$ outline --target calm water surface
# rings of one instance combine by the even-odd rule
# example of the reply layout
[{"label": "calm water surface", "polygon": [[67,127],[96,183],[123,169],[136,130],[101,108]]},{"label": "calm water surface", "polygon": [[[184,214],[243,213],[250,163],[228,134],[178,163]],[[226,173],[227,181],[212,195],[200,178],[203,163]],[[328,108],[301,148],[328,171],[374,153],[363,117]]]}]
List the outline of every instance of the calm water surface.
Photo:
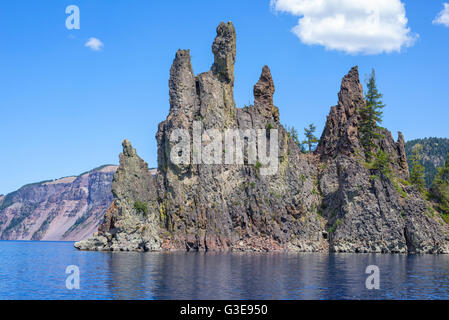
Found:
[{"label": "calm water surface", "polygon": [[[388,255],[366,254],[250,254],[179,253],[129,253],[81,252],[74,249],[72,242],[36,242],[0,241],[0,299],[449,299],[449,255]],[[365,285],[367,265],[377,265],[380,269],[380,290],[366,290]],[[65,270],[68,265],[77,265],[80,270],[80,290],[68,290],[65,285],[66,277]]]}]

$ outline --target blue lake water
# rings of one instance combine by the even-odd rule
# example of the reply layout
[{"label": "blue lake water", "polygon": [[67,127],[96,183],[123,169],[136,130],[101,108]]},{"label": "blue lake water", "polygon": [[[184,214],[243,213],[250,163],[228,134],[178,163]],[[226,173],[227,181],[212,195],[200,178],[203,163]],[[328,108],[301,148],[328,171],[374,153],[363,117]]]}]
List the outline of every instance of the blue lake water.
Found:
[{"label": "blue lake water", "polygon": [[[251,254],[173,253],[81,252],[74,249],[72,242],[38,242],[0,241],[0,299],[296,299],[449,299],[449,255],[392,255],[370,254],[320,254],[316,253],[286,254]],[[366,290],[365,281],[368,276],[365,272],[368,265],[377,265],[380,270],[380,290]],[[80,289],[66,289],[66,267],[70,265],[77,265],[80,271]]]}]

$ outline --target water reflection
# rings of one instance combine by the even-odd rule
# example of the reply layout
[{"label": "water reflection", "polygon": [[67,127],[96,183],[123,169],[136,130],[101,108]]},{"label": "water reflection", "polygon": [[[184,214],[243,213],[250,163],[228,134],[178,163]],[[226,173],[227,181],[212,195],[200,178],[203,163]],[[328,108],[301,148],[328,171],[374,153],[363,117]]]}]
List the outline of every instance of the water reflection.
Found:
[{"label": "water reflection", "polygon": [[[14,242],[0,242],[0,299],[7,299],[449,299],[449,255],[415,255],[337,254],[241,254],[191,253],[123,253],[81,252],[74,250],[70,243]],[[65,267],[72,264],[79,265],[81,273],[81,290],[67,290],[65,286]],[[366,290],[365,281],[368,276],[365,272],[367,265],[377,265],[380,269],[380,290]]]},{"label": "water reflection", "polygon": [[[147,254],[111,254],[110,272],[112,276],[108,286],[114,298],[127,299],[415,299],[419,298],[430,299],[449,297],[449,259],[445,256],[370,255],[332,254],[297,254],[293,255],[277,254],[251,254],[173,253],[165,254],[149,253]],[[368,290],[364,287],[367,276],[365,272],[367,265],[378,265],[381,273],[381,290]]]}]

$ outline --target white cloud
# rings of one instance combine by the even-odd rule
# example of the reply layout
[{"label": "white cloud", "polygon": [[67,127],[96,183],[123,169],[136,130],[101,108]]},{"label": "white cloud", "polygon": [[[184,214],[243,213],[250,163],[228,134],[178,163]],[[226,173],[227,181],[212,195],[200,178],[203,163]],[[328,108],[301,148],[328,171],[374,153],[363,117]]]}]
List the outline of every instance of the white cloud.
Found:
[{"label": "white cloud", "polygon": [[408,47],[413,45],[418,35],[412,35],[411,30],[407,26],[408,22],[404,5],[400,0],[271,0],[271,5],[274,10],[280,12],[286,12],[300,17],[298,24],[292,30],[300,39],[304,43],[310,45],[321,45],[330,50],[337,50],[352,54],[374,54],[398,52],[404,47]]},{"label": "white cloud", "polygon": [[439,13],[435,19],[433,20],[433,24],[441,24],[449,27],[449,3],[444,3],[444,9],[441,11]]},{"label": "white cloud", "polygon": [[104,46],[102,42],[99,39],[92,37],[85,43],[85,46],[90,48],[95,51],[99,51]]}]

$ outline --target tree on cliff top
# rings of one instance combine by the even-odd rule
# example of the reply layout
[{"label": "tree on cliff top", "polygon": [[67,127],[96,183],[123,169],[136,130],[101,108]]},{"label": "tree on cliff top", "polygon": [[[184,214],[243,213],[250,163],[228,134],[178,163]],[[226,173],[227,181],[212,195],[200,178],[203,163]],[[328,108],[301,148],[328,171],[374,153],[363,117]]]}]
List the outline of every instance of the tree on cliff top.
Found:
[{"label": "tree on cliff top", "polygon": [[418,145],[415,145],[412,151],[411,162],[412,166],[411,169],[410,178],[410,182],[417,187],[420,191],[420,192],[424,192],[425,190],[426,185],[425,178],[425,169],[423,165],[422,164],[422,154],[423,146],[420,144],[416,144]]},{"label": "tree on cliff top", "polygon": [[287,129],[288,138],[289,136],[293,141],[300,149],[302,153],[306,153],[305,149],[302,143],[300,142],[297,130],[295,130],[297,129],[293,126],[289,127],[286,127]]},{"label": "tree on cliff top", "polygon": [[383,95],[378,91],[376,83],[375,70],[373,69],[366,82],[367,88],[367,92],[365,96],[366,104],[359,111],[361,118],[360,129],[361,143],[364,148],[367,160],[370,161],[377,147],[373,140],[383,137],[379,132],[379,125],[382,121],[382,109],[386,106],[382,103],[381,99]]},{"label": "tree on cliff top", "polygon": [[300,147],[300,142],[298,137],[298,133],[295,127],[293,126],[289,127],[287,127],[287,133],[290,138]]},{"label": "tree on cliff top", "polygon": [[303,142],[304,145],[308,146],[308,151],[309,153],[312,152],[312,148],[319,142],[318,138],[314,135],[316,128],[313,124],[309,124],[308,128],[304,128],[304,134],[306,138]]},{"label": "tree on cliff top", "polygon": [[449,215],[449,153],[444,165],[438,169],[438,172],[435,178],[431,188],[431,194],[434,199],[438,202],[438,206],[440,210],[443,214]]},{"label": "tree on cliff top", "polygon": [[412,157],[412,152],[415,145],[419,144],[423,146],[422,155],[423,158],[422,163],[425,169],[425,176],[426,186],[430,189],[437,173],[437,169],[443,165],[449,152],[449,139],[443,138],[430,137],[428,138],[411,140],[406,142],[405,147],[407,158],[408,163],[410,170],[412,167],[411,159]]}]

